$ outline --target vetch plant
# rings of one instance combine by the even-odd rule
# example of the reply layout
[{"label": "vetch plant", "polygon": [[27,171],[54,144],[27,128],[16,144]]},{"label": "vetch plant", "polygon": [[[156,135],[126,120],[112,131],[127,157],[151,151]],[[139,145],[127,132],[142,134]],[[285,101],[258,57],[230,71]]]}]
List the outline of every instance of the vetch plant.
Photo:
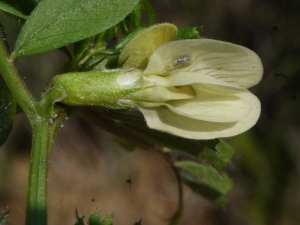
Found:
[{"label": "vetch plant", "polygon": [[[144,147],[159,150],[167,159],[178,180],[178,209],[170,220],[170,224],[176,224],[182,212],[182,183],[186,184],[194,191],[222,206],[226,205],[226,195],[232,187],[232,182],[222,171],[230,160],[234,152],[230,146],[217,138],[234,136],[251,128],[256,122],[260,114],[260,101],[246,89],[260,82],[263,71],[261,61],[255,53],[244,47],[220,41],[200,38],[195,27],[179,29],[174,25],[166,23],[153,25],[154,13],[148,0],[73,1],[44,0],[36,6],[28,17],[8,4],[0,4],[1,10],[26,20],[21,30],[12,53],[8,52],[4,33],[0,47],[1,99],[1,145],[5,142],[13,122],[17,102],[26,115],[32,127],[33,134],[26,209],[26,225],[47,224],[47,175],[52,144],[56,134],[67,117],[80,114],[95,125],[115,135]],[[64,67],[65,72],[53,78],[39,99],[34,98],[19,75],[13,61],[17,57],[38,54],[55,49],[63,50],[69,58]],[[96,212],[89,220],[89,224],[102,224],[108,220],[111,225],[113,217],[100,218]],[[144,9],[149,16],[149,25],[141,24],[141,13]],[[76,211],[77,224],[84,224],[84,217],[79,217]],[[112,39],[117,38],[120,32],[124,38],[113,44]],[[179,160],[179,154],[190,154],[186,160]],[[66,47],[72,43],[73,53]]]}]

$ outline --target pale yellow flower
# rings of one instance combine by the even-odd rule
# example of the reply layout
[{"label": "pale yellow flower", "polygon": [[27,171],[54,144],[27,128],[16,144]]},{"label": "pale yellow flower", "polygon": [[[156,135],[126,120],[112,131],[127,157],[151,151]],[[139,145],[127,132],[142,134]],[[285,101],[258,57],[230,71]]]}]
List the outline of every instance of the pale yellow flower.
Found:
[{"label": "pale yellow flower", "polygon": [[174,41],[166,43],[157,48],[151,56],[146,68],[141,75],[143,84],[147,88],[130,94],[125,98],[133,104],[137,106],[144,116],[148,126],[151,128],[166,132],[179,136],[194,139],[210,139],[224,137],[228,137],[242,133],[252,127],[257,121],[259,117],[261,109],[259,99],[246,89],[260,82],[263,73],[263,69],[261,61],[257,55],[252,51],[241,46],[229,43],[207,39],[195,39],[193,40],[186,40]]}]

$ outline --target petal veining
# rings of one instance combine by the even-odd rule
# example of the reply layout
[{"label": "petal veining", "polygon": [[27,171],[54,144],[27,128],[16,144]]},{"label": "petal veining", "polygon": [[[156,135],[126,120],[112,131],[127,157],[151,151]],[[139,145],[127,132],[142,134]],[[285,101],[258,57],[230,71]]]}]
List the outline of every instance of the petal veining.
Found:
[{"label": "petal veining", "polygon": [[[182,40],[169,42],[160,46],[151,56],[147,67],[143,75],[154,75],[167,76],[172,73],[183,72],[191,72],[215,78],[240,87],[247,88],[257,84],[261,79],[263,73],[263,69],[261,61],[257,54],[247,48],[237,45],[225,42],[207,39],[195,39],[191,40]],[[179,60],[184,56],[192,59],[191,63],[187,62],[185,66],[174,66],[174,69],[170,71],[170,67],[168,67],[173,60],[175,64]]]}]

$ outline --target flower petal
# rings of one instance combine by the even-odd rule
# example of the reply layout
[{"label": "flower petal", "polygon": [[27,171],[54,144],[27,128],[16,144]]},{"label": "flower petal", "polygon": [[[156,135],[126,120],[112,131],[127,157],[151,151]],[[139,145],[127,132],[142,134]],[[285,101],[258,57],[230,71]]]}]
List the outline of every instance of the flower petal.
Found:
[{"label": "flower petal", "polygon": [[138,91],[132,93],[128,95],[126,95],[126,99],[128,100],[148,102],[157,102],[157,103],[161,102],[165,102],[170,100],[187,99],[195,98],[196,94],[193,88],[190,86],[170,87],[155,86],[153,87],[145,88],[145,89]]},{"label": "flower petal", "polygon": [[197,74],[190,72],[176,72],[178,73],[173,73],[168,76],[164,77],[155,75],[143,75],[144,82],[144,86],[152,86],[150,85],[162,86],[166,87],[179,86],[195,84],[199,84],[210,85],[211,88],[219,90],[223,90],[225,92],[232,93],[242,91],[245,89],[231,84],[227,83],[224,81],[220,80],[210,77],[199,74]]},{"label": "flower petal", "polygon": [[255,96],[250,93],[246,92],[242,92],[237,95],[242,99],[247,99],[247,101],[251,107],[247,117],[237,122],[209,122],[201,120],[194,119],[181,115],[171,110],[167,107],[163,106],[151,108],[139,107],[145,118],[148,126],[153,129],[155,129],[163,131],[179,136],[192,139],[209,139],[233,136],[244,132],[252,127],[257,121],[259,117],[260,113],[260,102]]},{"label": "flower petal", "polygon": [[233,95],[221,95],[215,94],[203,93],[202,95],[190,100],[182,100],[174,101],[170,102],[168,107],[173,111],[177,113],[194,119],[206,121],[211,122],[235,122],[239,121],[243,119],[248,115],[250,111],[250,107],[248,103],[237,97]]},{"label": "flower petal", "polygon": [[247,102],[252,102],[254,95],[246,90],[243,91],[247,92],[241,98],[236,95],[231,95],[220,93],[214,92],[204,87],[197,90],[197,97],[190,99],[186,99],[164,102],[160,102],[153,103],[145,102],[135,103],[137,106],[149,108],[163,106],[163,105],[167,107],[172,111],[176,113],[193,119],[206,121],[209,122],[237,122],[247,117],[251,110],[251,105]]},{"label": "flower petal", "polygon": [[262,64],[260,58],[252,51],[244,47],[225,42],[207,39],[194,39],[192,40],[182,40],[169,42],[158,47],[151,56],[147,67],[143,74],[146,75],[156,75],[167,76],[174,73],[183,72],[190,72],[215,78],[240,87],[247,88],[257,84],[261,79],[263,72]]}]

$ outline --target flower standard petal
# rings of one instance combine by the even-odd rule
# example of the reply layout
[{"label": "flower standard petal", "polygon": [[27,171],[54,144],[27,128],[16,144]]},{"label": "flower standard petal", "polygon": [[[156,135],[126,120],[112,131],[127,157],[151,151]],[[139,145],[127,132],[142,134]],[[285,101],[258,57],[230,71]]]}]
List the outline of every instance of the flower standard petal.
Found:
[{"label": "flower standard petal", "polygon": [[256,84],[261,80],[263,69],[260,58],[252,51],[244,47],[225,42],[207,39],[196,39],[194,40],[180,40],[166,43],[157,48],[150,58],[146,70],[144,71],[144,75],[154,75],[167,76],[174,73],[182,72],[182,71],[195,73],[215,78],[240,87],[247,88]]}]

